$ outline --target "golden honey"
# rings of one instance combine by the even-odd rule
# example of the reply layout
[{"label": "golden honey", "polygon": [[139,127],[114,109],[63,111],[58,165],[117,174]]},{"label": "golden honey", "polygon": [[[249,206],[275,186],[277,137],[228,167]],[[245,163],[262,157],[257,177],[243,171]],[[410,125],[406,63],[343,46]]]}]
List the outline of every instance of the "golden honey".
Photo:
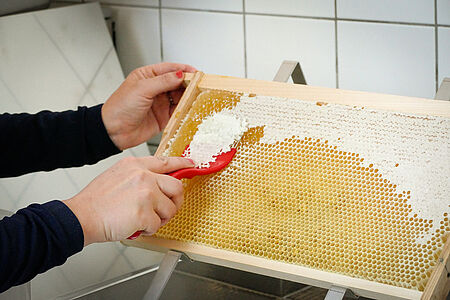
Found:
[{"label": "golden honey", "polygon": [[[157,237],[201,244],[207,246],[270,259],[416,290],[423,291],[450,231],[448,213],[443,213],[439,228],[432,234],[432,238],[424,244],[417,243],[417,237],[432,227],[432,221],[413,214],[409,201],[412,191],[397,192],[397,183],[384,176],[374,164],[366,161],[359,153],[345,151],[323,139],[291,137],[272,144],[259,142],[264,133],[264,127],[254,127],[244,134],[232,163],[224,170],[216,174],[196,177],[190,180],[184,180],[185,198],[183,206],[174,218],[157,232]],[[223,91],[210,91],[199,95],[168,148],[167,155],[179,156],[192,139],[201,120],[214,112],[233,108],[239,101],[241,95]]]}]

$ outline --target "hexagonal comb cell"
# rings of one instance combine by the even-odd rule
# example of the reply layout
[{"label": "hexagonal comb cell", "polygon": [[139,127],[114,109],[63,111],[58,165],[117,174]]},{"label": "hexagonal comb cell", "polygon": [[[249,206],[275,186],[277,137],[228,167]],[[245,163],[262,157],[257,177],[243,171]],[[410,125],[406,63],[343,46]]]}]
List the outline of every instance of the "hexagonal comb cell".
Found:
[{"label": "hexagonal comb cell", "polygon": [[170,143],[166,154],[172,156],[180,155],[195,133],[197,127],[206,116],[225,109],[248,120],[252,128],[243,136],[234,159],[226,169],[216,174],[185,180],[185,202],[175,218],[157,232],[156,237],[189,242],[346,275],[401,287],[423,291],[428,279],[450,231],[448,196],[448,180],[449,164],[434,149],[439,145],[441,149],[450,149],[448,134],[450,123],[449,119],[434,117],[422,117],[336,105],[319,105],[301,100],[251,96],[222,91],[206,91],[199,95]]}]

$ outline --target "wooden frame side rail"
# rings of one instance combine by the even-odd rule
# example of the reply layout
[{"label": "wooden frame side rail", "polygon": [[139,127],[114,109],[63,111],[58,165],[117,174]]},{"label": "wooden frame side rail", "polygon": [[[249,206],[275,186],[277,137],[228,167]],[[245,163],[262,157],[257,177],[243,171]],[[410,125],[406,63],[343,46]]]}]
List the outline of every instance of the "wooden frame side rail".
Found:
[{"label": "wooden frame side rail", "polygon": [[[204,246],[192,243],[148,237],[141,237],[135,241],[126,240],[122,242],[126,245],[164,252],[172,249],[183,252],[193,259],[200,261],[303,283],[324,288],[329,288],[333,285],[349,288],[358,295],[378,299],[444,299],[450,287],[450,281],[447,274],[450,269],[450,237],[446,242],[439,261],[432,274],[424,292],[415,291],[408,289],[313,269],[234,252]],[[201,90],[208,89],[217,89],[261,95],[294,98],[310,101],[316,101],[394,111],[401,113],[408,113],[450,117],[450,102],[436,100],[370,93],[282,83],[205,74],[198,72],[194,74],[185,74],[185,82],[189,84],[165,130],[156,155],[161,155],[167,149],[169,141],[173,136]]]}]

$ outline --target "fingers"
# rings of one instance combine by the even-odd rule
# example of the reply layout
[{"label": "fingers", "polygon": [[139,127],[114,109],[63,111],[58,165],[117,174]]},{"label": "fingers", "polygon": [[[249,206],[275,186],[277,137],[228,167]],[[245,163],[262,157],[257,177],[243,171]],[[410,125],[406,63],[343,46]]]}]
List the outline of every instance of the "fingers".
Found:
[{"label": "fingers", "polygon": [[152,235],[157,232],[157,231],[162,225],[162,221],[158,214],[154,211],[153,210],[149,212],[148,211],[145,222],[145,226],[143,230],[143,235]]},{"label": "fingers", "polygon": [[157,183],[161,191],[172,201],[176,208],[176,210],[180,208],[183,202],[183,187],[181,181],[172,177],[165,175],[161,175],[157,177]]},{"label": "fingers", "polygon": [[184,72],[195,72],[198,70],[190,65],[177,63],[164,62],[164,63],[157,64],[145,66],[138,69],[142,75],[143,74],[146,78],[148,78],[161,75],[170,72],[174,72],[180,70]]},{"label": "fingers", "polygon": [[[156,213],[160,222],[159,226],[155,220],[151,219],[146,219],[147,228],[154,228],[156,223],[157,226],[156,230],[161,226],[163,226],[168,223],[170,219],[174,217],[178,210],[181,206],[183,201],[183,188],[181,182],[178,180],[169,176],[163,175],[157,175],[156,180],[157,188],[155,189],[149,194],[151,202],[153,202],[153,209]],[[152,216],[152,211],[148,215]]]},{"label": "fingers", "polygon": [[194,167],[194,163],[189,159],[181,157],[162,157],[149,156],[145,157],[136,158],[138,162],[148,170],[154,172],[154,173],[165,174],[181,169]]},{"label": "fingers", "polygon": [[181,85],[183,81],[183,76],[179,77],[176,75],[181,73],[177,72],[171,72],[151,78],[143,79],[138,82],[138,88],[143,96],[150,98],[152,98],[162,93],[178,89]]}]

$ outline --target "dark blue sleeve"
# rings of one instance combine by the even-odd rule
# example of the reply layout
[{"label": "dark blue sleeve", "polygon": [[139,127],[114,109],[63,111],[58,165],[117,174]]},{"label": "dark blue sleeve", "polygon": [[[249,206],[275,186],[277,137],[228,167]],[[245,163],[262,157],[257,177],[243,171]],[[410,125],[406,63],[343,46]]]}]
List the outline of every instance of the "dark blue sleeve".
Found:
[{"label": "dark blue sleeve", "polygon": [[71,111],[57,112],[43,111],[36,114],[29,114],[25,113],[19,114],[0,114],[0,177],[10,177],[38,171],[49,171],[54,169],[81,166],[87,164],[93,164],[120,151],[110,139],[102,121],[101,112],[102,104],[89,108],[80,106],[77,111]]},{"label": "dark blue sleeve", "polygon": [[82,250],[84,243],[84,238],[81,226],[77,218],[67,206],[62,201],[52,201],[41,205],[37,204],[33,204],[11,216],[0,220],[0,293],[8,289],[13,286],[27,282],[37,275],[55,266],[61,265],[66,261],[68,257]]}]

